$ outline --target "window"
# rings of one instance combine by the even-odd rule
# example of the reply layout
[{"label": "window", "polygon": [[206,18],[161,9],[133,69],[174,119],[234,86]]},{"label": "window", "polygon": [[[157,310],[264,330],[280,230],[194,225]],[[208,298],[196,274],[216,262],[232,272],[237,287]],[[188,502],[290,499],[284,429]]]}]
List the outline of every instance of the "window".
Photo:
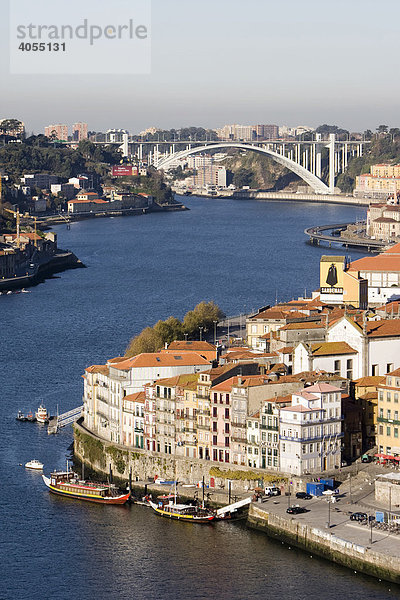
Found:
[{"label": "window", "polygon": [[383,427],[381,424],[379,427],[379,434],[382,435],[383,435]]},{"label": "window", "polygon": [[383,401],[384,395],[383,396],[383,391],[379,391],[378,396],[379,401]]},{"label": "window", "polygon": [[225,423],[225,433],[228,433],[229,435],[229,423]]},{"label": "window", "polygon": [[217,436],[213,436],[213,445],[217,445]]},{"label": "window", "polygon": [[226,404],[229,404],[230,402],[230,395],[228,394],[226,394]]},{"label": "window", "polygon": [[217,418],[218,414],[217,411],[218,411],[217,407],[213,407],[213,417],[216,418]]},{"label": "window", "polygon": [[386,434],[387,436],[391,436],[391,427],[388,426],[386,429]]},{"label": "window", "polygon": [[225,437],[225,447],[229,447],[230,443],[229,442],[229,437]]},{"label": "window", "polygon": [[225,419],[229,419],[229,408],[226,408],[225,411]]},{"label": "window", "polygon": [[340,365],[340,360],[335,360],[334,363],[334,372],[336,375],[340,375],[341,370]]},{"label": "window", "polygon": [[[386,373],[391,373],[389,372],[393,371],[393,363],[387,363],[386,366]],[[391,385],[391,381],[390,383],[388,382],[389,385]]]},{"label": "window", "polygon": [[378,376],[379,374],[379,365],[377,364],[373,364],[371,370],[371,375],[374,376]]},{"label": "window", "polygon": [[213,422],[213,432],[217,432],[217,422]]},{"label": "window", "polygon": [[391,402],[391,393],[389,390],[386,395],[386,398],[387,402]]},{"label": "window", "polygon": [[387,410],[387,419],[390,420],[391,418],[391,410],[389,410],[391,409]]},{"label": "window", "polygon": [[353,377],[353,359],[348,359],[346,362],[346,376],[348,379],[352,379]]},{"label": "window", "polygon": [[398,438],[398,429],[396,426],[394,429],[394,437],[397,438]]},{"label": "window", "polygon": [[218,460],[218,456],[217,451],[215,448],[213,451],[213,461],[217,461]]},{"label": "window", "polygon": [[398,394],[396,391],[394,394],[394,402],[397,403],[398,403]]},{"label": "window", "polygon": [[380,408],[379,411],[379,418],[383,418],[383,408]]}]

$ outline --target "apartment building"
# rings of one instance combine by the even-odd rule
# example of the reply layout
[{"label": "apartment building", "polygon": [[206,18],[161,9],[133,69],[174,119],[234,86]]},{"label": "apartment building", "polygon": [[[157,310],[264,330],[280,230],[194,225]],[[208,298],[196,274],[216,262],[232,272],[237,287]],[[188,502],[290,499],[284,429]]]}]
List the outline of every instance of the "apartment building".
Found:
[{"label": "apartment building", "polygon": [[317,383],[302,390],[292,395],[292,404],[280,410],[280,470],[285,473],[299,475],[330,470],[341,466],[342,411],[341,406],[341,389],[324,383]]},{"label": "apartment building", "polygon": [[399,410],[400,384],[400,367],[386,374],[384,382],[378,385],[378,411],[377,444],[379,454],[390,457],[400,457],[400,440],[399,436],[400,426]]}]

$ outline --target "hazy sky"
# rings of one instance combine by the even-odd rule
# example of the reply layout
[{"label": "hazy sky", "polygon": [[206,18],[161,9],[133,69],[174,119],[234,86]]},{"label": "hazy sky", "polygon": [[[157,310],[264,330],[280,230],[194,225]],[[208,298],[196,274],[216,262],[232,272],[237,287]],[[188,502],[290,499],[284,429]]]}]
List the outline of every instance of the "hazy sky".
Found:
[{"label": "hazy sky", "polygon": [[[400,34],[400,0],[234,0],[152,0],[152,69],[150,75],[9,75],[8,1],[0,0],[0,117],[16,117],[24,120],[28,131],[42,132],[45,124],[87,121],[91,130],[123,127],[134,133],[153,125],[164,128],[194,125],[214,128],[229,123],[268,123],[317,126],[322,123],[334,123],[354,131],[374,128],[378,125],[400,126],[399,102],[400,92],[399,58]],[[99,12],[113,0],[97,0]],[[82,0],[82,18],[86,0]],[[130,57],[120,56],[123,61]]]}]

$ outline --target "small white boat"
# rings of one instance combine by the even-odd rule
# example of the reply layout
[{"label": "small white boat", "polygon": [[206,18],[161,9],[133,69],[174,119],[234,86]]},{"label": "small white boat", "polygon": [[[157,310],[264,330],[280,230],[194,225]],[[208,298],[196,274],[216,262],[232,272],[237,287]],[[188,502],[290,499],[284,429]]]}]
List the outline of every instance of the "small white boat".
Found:
[{"label": "small white boat", "polygon": [[36,470],[42,470],[44,465],[36,459],[32,459],[34,460],[29,461],[25,464],[25,468]]},{"label": "small white boat", "polygon": [[40,405],[35,414],[37,422],[40,423],[47,423],[49,420],[49,416],[47,412],[47,409],[42,405]]}]

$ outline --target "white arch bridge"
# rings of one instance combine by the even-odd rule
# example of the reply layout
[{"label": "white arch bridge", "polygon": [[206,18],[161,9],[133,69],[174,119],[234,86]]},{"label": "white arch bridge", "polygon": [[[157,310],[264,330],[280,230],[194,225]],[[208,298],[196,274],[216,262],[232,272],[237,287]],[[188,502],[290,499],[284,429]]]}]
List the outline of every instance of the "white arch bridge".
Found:
[{"label": "white arch bridge", "polygon": [[[170,143],[167,151],[163,153],[158,152],[161,143],[153,142],[153,148],[148,153],[148,161],[158,169],[167,170],[177,165],[179,161],[192,155],[218,150],[233,148],[241,150],[256,152],[267,156],[296,174],[308,184],[318,194],[335,194],[335,178],[337,174],[346,171],[349,156],[362,156],[365,141],[337,140],[335,134],[331,134],[328,141],[323,141],[318,133],[315,140],[309,141],[298,141],[272,140],[252,142],[241,141],[189,142],[183,150],[176,150],[177,146],[182,148],[182,140],[178,143]],[[328,148],[329,156],[328,185],[322,180],[322,151],[323,147]],[[137,153],[139,159],[143,156],[143,143],[137,143]]]}]

